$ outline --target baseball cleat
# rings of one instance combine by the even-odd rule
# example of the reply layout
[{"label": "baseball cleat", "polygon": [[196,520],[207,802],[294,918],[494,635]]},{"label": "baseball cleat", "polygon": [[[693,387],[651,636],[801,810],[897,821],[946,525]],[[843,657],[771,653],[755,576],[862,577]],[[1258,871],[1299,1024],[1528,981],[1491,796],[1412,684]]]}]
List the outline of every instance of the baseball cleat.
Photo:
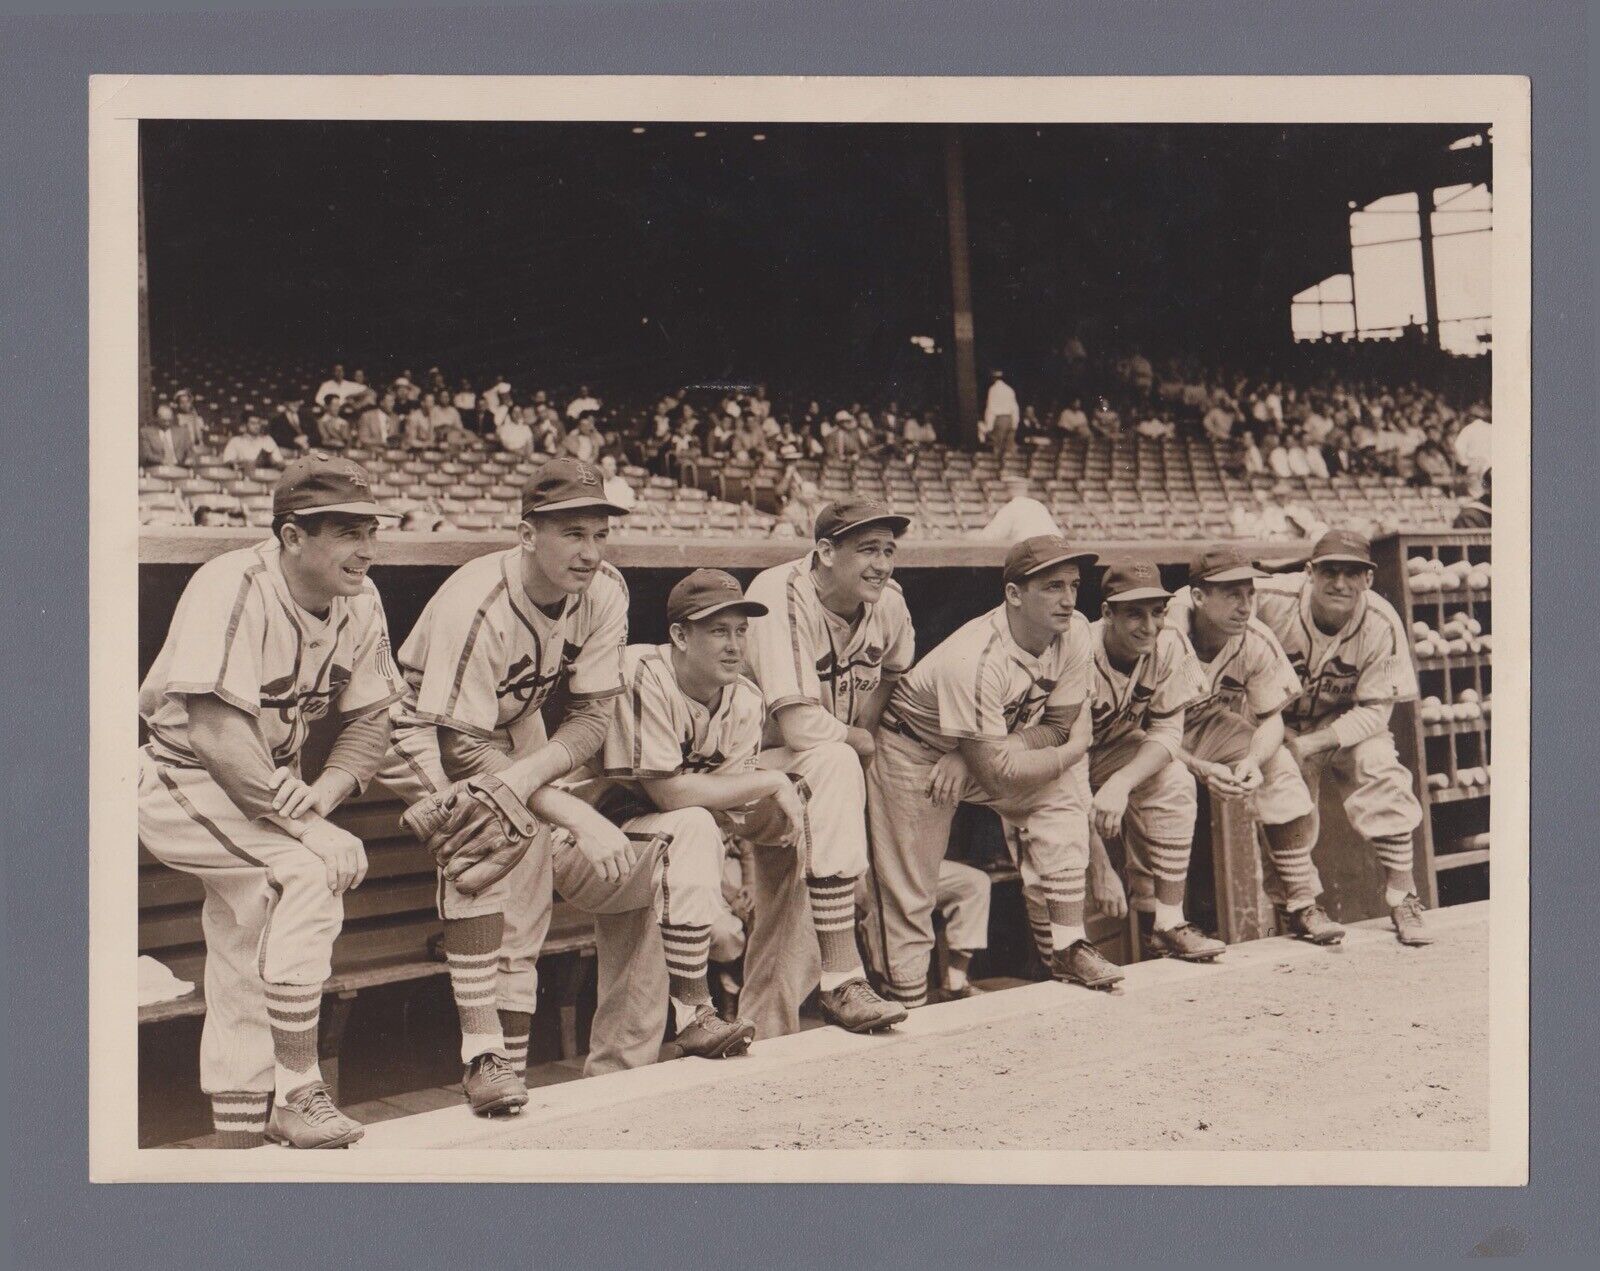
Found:
[{"label": "baseball cleat", "polygon": [[700,1007],[688,1025],[676,1034],[675,1043],[684,1055],[708,1058],[728,1058],[742,1054],[749,1049],[754,1033],[754,1026],[741,1019],[723,1020],[710,1003]]},{"label": "baseball cleat", "polygon": [[1052,956],[1050,966],[1053,978],[1060,982],[1076,984],[1088,988],[1110,991],[1125,978],[1124,973],[1087,940],[1076,940],[1064,950],[1056,950]]},{"label": "baseball cleat", "polygon": [[1308,906],[1287,912],[1282,926],[1287,934],[1317,945],[1331,945],[1341,943],[1346,934],[1345,928],[1333,921],[1321,906],[1314,903]]},{"label": "baseball cleat", "polygon": [[1408,946],[1424,946],[1433,943],[1436,937],[1426,927],[1424,906],[1415,894],[1410,894],[1390,911],[1399,942]]},{"label": "baseball cleat", "polygon": [[463,1090],[474,1114],[488,1117],[518,1114],[529,1100],[527,1088],[509,1058],[491,1050],[474,1057],[466,1067],[463,1080]]},{"label": "baseball cleat", "polygon": [[875,1032],[902,1022],[908,1017],[906,1007],[880,997],[863,978],[858,977],[819,995],[819,1002],[823,1013],[830,1022],[852,1033]]},{"label": "baseball cleat", "polygon": [[945,987],[940,990],[940,999],[945,1002],[963,1000],[984,994],[984,990],[979,988],[970,980],[958,988]]},{"label": "baseball cleat", "polygon": [[267,1141],[301,1149],[326,1149],[347,1147],[363,1137],[365,1127],[343,1113],[334,1104],[327,1088],[322,1082],[314,1082],[290,1092],[284,1105],[274,1100],[265,1133]]},{"label": "baseball cleat", "polygon": [[1225,952],[1226,944],[1220,940],[1207,936],[1191,923],[1187,922],[1175,927],[1151,930],[1150,947],[1158,954],[1187,961],[1202,962],[1213,961]]}]

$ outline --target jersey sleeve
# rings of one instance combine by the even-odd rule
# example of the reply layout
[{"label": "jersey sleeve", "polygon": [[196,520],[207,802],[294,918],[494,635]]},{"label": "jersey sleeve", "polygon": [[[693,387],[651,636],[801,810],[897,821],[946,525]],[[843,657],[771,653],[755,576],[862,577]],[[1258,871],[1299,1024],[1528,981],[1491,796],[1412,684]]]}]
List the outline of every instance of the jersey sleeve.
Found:
[{"label": "jersey sleeve", "polygon": [[185,588],[169,636],[170,654],[165,685],[159,687],[164,695],[212,695],[253,716],[259,716],[266,635],[265,597],[253,569],[241,570],[220,560],[197,571]]},{"label": "jersey sleeve", "polygon": [[1207,692],[1204,675],[1191,645],[1181,633],[1164,627],[1159,634],[1155,660],[1156,678],[1149,713],[1151,719],[1170,718]]},{"label": "jersey sleeve", "polygon": [[1246,654],[1249,660],[1246,667],[1246,699],[1253,714],[1260,719],[1280,711],[1300,696],[1302,689],[1298,676],[1277,639],[1265,628],[1249,627],[1245,635]]},{"label": "jersey sleeve", "polygon": [[674,723],[666,689],[645,658],[633,664],[626,686],[614,702],[614,716],[603,747],[603,769],[606,776],[637,779],[661,779],[676,775],[682,767],[682,750],[677,727]]},{"label": "jersey sleeve", "polygon": [[889,593],[895,598],[889,610],[889,628],[887,632],[886,651],[882,666],[883,677],[890,679],[900,676],[912,666],[915,656],[915,634],[913,621],[902,594],[897,589]]},{"label": "jersey sleeve", "polygon": [[1361,665],[1355,692],[1355,705],[1362,706],[1414,700],[1419,694],[1410,641],[1404,634],[1398,616],[1386,602],[1369,594],[1369,602],[1375,611],[1365,624],[1362,632]]},{"label": "jersey sleeve", "polygon": [[593,627],[582,643],[568,673],[567,687],[572,700],[593,700],[613,696],[623,691],[623,657],[628,635],[628,592],[620,575],[612,571],[601,575],[613,584],[598,596]]},{"label": "jersey sleeve", "polygon": [[[492,735],[499,718],[498,687],[506,671],[508,648],[505,634],[490,612],[501,592],[495,590],[475,606],[470,595],[447,586],[430,603],[420,621],[427,626],[415,715],[433,724],[487,738]],[[415,646],[418,632],[414,631],[405,653]]]},{"label": "jersey sleeve", "polygon": [[808,702],[823,706],[821,687],[816,668],[816,651],[827,643],[821,617],[802,595],[792,575],[769,590],[764,587],[758,596],[753,586],[750,595],[768,606],[768,614],[751,620],[748,657],[753,675],[770,711],[797,703]]},{"label": "jersey sleeve", "polygon": [[375,587],[364,598],[367,603],[361,605],[365,618],[353,655],[350,680],[339,697],[340,720],[348,722],[395,702],[406,690],[392,655],[385,613]]},{"label": "jersey sleeve", "polygon": [[933,676],[940,735],[966,740],[1002,741],[1009,735],[1004,711],[1005,677],[1002,657],[987,648],[977,661],[976,667],[957,659],[945,659],[938,665]]}]

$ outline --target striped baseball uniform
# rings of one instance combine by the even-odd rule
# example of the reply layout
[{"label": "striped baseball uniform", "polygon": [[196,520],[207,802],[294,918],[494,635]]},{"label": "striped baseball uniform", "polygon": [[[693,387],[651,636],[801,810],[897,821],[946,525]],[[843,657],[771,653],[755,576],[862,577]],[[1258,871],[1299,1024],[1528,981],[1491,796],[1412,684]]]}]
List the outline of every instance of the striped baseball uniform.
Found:
[{"label": "striped baseball uniform", "polygon": [[[1285,712],[1286,727],[1297,735],[1332,726],[1355,707],[1387,707],[1419,696],[1410,638],[1398,614],[1385,598],[1369,590],[1362,595],[1350,619],[1337,633],[1323,633],[1311,617],[1311,578],[1303,572],[1256,580],[1257,617],[1275,633],[1297,674],[1302,692]],[[1410,773],[1399,760],[1392,734],[1387,727],[1374,734],[1307,759],[1302,768],[1315,807],[1324,772],[1332,774],[1353,830],[1373,843],[1381,863],[1390,870],[1409,871],[1413,860],[1413,836],[1423,816]]]},{"label": "striped baseball uniform", "polygon": [[828,610],[818,597],[808,557],[761,572],[745,591],[748,599],[765,604],[770,613],[751,620],[747,659],[752,680],[761,688],[769,713],[800,701],[818,704],[844,724],[858,727],[862,709],[883,680],[897,678],[910,668],[915,654],[914,626],[899,585],[890,579],[878,603],[866,605],[854,624]]},{"label": "striped baseball uniform", "polygon": [[[1300,681],[1272,631],[1253,617],[1242,633],[1226,642],[1209,662],[1194,655],[1208,689],[1185,709],[1184,747],[1195,757],[1232,766],[1246,757],[1259,721],[1288,707],[1300,694]],[[1250,800],[1257,819],[1264,825],[1284,825],[1310,813],[1310,797],[1296,762],[1282,746],[1262,768],[1263,782]],[[1167,610],[1167,624],[1188,637],[1193,619],[1192,603],[1187,590],[1174,597]]]},{"label": "striped baseball uniform", "polygon": [[914,627],[900,587],[891,580],[876,603],[865,605],[853,623],[829,611],[818,597],[809,556],[761,572],[746,590],[746,598],[766,605],[769,614],[750,621],[746,667],[766,702],[767,719],[759,765],[783,770],[806,784],[812,816],[828,815],[828,826],[815,822],[802,851],[755,844],[752,854],[755,914],[746,955],[746,983],[740,1009],[756,1026],[758,1039],[798,1030],[800,1004],[819,982],[823,965],[821,940],[829,941],[830,959],[854,961],[853,881],[867,871],[866,784],[857,753],[841,740],[795,751],[784,746],[774,717],[782,707],[811,702],[849,727],[867,722],[866,708],[882,683],[899,678],[915,659]]},{"label": "striped baseball uniform", "polygon": [[1146,741],[1154,740],[1168,747],[1173,758],[1131,792],[1121,828],[1131,904],[1151,906],[1155,877],[1178,885],[1186,881],[1197,813],[1195,780],[1177,755],[1181,746],[1186,707],[1207,694],[1207,684],[1190,644],[1179,631],[1163,627],[1151,652],[1138,658],[1126,673],[1114,666],[1105,648],[1104,619],[1091,624],[1093,650],[1094,740],[1089,756],[1088,777],[1094,791],[1131,761]]},{"label": "striped baseball uniform", "polygon": [[274,764],[296,770],[311,724],[333,711],[344,723],[363,718],[399,699],[404,686],[390,653],[384,606],[370,578],[356,597],[335,597],[326,615],[315,615],[298,606],[282,573],[279,544],[271,540],[220,555],[200,567],[184,588],[164,645],[139,690],[139,713],[149,732],[139,764],[138,827],[140,841],[156,859],[200,878],[205,887],[202,926],[207,948],[201,1060],[201,1087],[215,1098],[218,1130],[261,1130],[273,1088],[274,1050],[270,1026],[302,1031],[309,1012],[312,1030],[343,917],[343,898],[330,892],[322,860],[269,820],[247,818],[203,767],[189,741],[189,698],[210,694],[253,717]]},{"label": "striped baseball uniform", "polygon": [[[926,976],[933,939],[932,915],[955,806],[934,804],[927,792],[934,765],[964,740],[1002,742],[1010,735],[1041,721],[1047,708],[1083,707],[1088,701],[1092,657],[1089,624],[1081,615],[1037,657],[1015,643],[1004,604],[959,628],[898,682],[883,713],[876,756],[868,772],[868,810],[881,941],[891,993],[905,1005],[919,1005],[926,1000]],[[1070,772],[1009,799],[996,799],[970,777],[960,800],[991,807],[1001,816],[1009,849],[1022,874],[1025,894],[1037,900],[1082,904],[1088,855],[1087,806],[1082,778]]]},{"label": "striped baseball uniform", "polygon": [[[479,557],[457,569],[430,600],[397,655],[407,691],[391,710],[394,723],[391,755],[378,776],[408,804],[452,785],[442,765],[437,729],[450,728],[485,740],[515,757],[526,755],[548,740],[540,708],[562,679],[575,700],[605,699],[621,692],[621,659],[626,642],[629,595],[620,572],[604,562],[583,594],[566,597],[553,614],[532,603],[522,583],[521,546]],[[541,843],[499,882],[471,897],[460,895],[441,873],[437,898],[441,917],[453,919],[504,912],[505,922],[497,979],[497,1002],[501,1010],[534,1013],[537,980],[534,966],[548,927],[552,900],[551,853]]]}]

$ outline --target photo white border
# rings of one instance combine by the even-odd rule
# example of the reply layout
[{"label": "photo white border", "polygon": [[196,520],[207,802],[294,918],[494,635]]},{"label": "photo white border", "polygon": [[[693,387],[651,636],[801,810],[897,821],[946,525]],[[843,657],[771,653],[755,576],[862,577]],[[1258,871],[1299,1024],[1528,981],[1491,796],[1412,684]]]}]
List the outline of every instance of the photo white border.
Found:
[{"label": "photo white border", "polygon": [[[90,1176],[93,1181],[394,1181],[843,1182],[1176,1184],[1523,1185],[1528,1179],[1529,955],[1531,192],[1529,80],[1519,76],[1350,76],[998,78],[800,77],[105,76],[89,80],[90,300]],[[137,1147],[137,969],[127,952],[137,947],[137,859],[131,848],[136,792],[137,585],[139,531],[136,494],[138,122],[160,118],[817,123],[1487,123],[1494,128],[1494,343],[1496,732],[1491,811],[1490,1145],[1477,1152],[901,1151],[411,1151],[380,1154],[192,1151]]]}]

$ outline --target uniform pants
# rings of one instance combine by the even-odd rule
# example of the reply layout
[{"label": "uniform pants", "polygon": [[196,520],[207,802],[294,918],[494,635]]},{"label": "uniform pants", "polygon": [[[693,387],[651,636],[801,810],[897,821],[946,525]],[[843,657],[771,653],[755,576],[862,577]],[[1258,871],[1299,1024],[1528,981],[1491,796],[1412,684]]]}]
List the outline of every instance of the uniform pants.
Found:
[{"label": "uniform pants", "polygon": [[[945,859],[939,864],[935,903],[936,912],[944,919],[945,943],[950,950],[970,953],[987,948],[992,884],[987,872],[960,861]],[[861,928],[869,962],[881,976],[885,966],[881,925],[870,874],[857,885],[857,904],[862,911]]]},{"label": "uniform pants", "polygon": [[[888,981],[915,996],[914,986],[924,984],[934,939],[932,918],[955,805],[935,805],[926,792],[939,753],[895,731],[879,729],[875,758],[868,772],[868,808],[874,878]],[[1044,784],[1018,798],[998,801],[970,778],[959,801],[990,807],[1001,816],[1010,855],[1022,874],[1024,894],[1042,905],[1049,890],[1066,887],[1070,899],[1082,900],[1089,848],[1085,780],[1080,770]]]},{"label": "uniform pants", "polygon": [[290,835],[266,821],[247,818],[204,770],[164,766],[141,750],[138,792],[138,834],[147,851],[165,864],[198,877],[206,889],[201,918],[206,947],[205,982],[206,1014],[202,1031],[200,1063],[202,1089],[207,1093],[242,1092],[271,1093],[274,1088],[274,1053],[265,993],[265,984],[320,988],[331,975],[331,952],[343,922],[343,899],[329,890],[324,862]]},{"label": "uniform pants", "polygon": [[[1154,883],[1157,878],[1180,884],[1186,882],[1197,814],[1197,795],[1194,777],[1181,762],[1173,758],[1131,791],[1122,825],[1124,868],[1128,878],[1129,904],[1135,908],[1154,911]],[[1131,761],[1147,740],[1142,733],[1132,733],[1090,750],[1087,781],[1096,790]]]},{"label": "uniform pants", "polygon": [[615,884],[602,879],[568,832],[553,833],[553,885],[563,898],[594,917],[596,937],[597,999],[584,1075],[624,1070],[656,1062],[665,1031],[669,999],[669,984],[660,924],[712,927],[722,912],[720,893],[723,846],[722,833],[710,812],[694,807],[630,817],[621,827],[642,849],[632,870]]},{"label": "uniform pants", "polygon": [[806,810],[806,822],[799,843],[780,844],[785,825],[775,803],[768,801],[733,819],[730,832],[752,844],[753,913],[745,957],[745,985],[740,1001],[741,1014],[755,1026],[757,1039],[785,1035],[798,1030],[800,1005],[820,981],[821,957],[807,885],[807,877],[857,879],[866,871],[865,782],[857,752],[841,741],[799,751],[781,747],[763,751],[756,760],[759,768],[787,772],[799,788]]},{"label": "uniform pants", "polygon": [[[1313,818],[1303,833],[1294,833],[1292,842],[1280,835],[1275,838],[1257,831],[1265,891],[1278,907],[1293,901],[1302,904],[1314,901],[1323,888],[1310,853],[1317,837],[1312,800],[1300,769],[1286,747],[1281,746],[1262,767],[1263,783],[1248,800],[1248,807],[1261,827],[1285,826],[1305,818]],[[1185,731],[1184,746],[1196,758],[1232,766],[1247,756],[1257,725],[1235,712],[1220,709]],[[1154,901],[1148,875],[1141,875],[1130,879],[1130,887],[1143,906]]]},{"label": "uniform pants", "polygon": [[[1423,813],[1412,788],[1412,776],[1398,758],[1392,734],[1385,730],[1354,745],[1308,757],[1301,769],[1311,797],[1313,817],[1318,816],[1317,803],[1323,779],[1331,779],[1341,795],[1343,806],[1352,828],[1373,845],[1381,865],[1388,870],[1407,872],[1413,868],[1413,837]],[[1283,904],[1284,888],[1275,871],[1264,879],[1267,896],[1276,904]]]}]

